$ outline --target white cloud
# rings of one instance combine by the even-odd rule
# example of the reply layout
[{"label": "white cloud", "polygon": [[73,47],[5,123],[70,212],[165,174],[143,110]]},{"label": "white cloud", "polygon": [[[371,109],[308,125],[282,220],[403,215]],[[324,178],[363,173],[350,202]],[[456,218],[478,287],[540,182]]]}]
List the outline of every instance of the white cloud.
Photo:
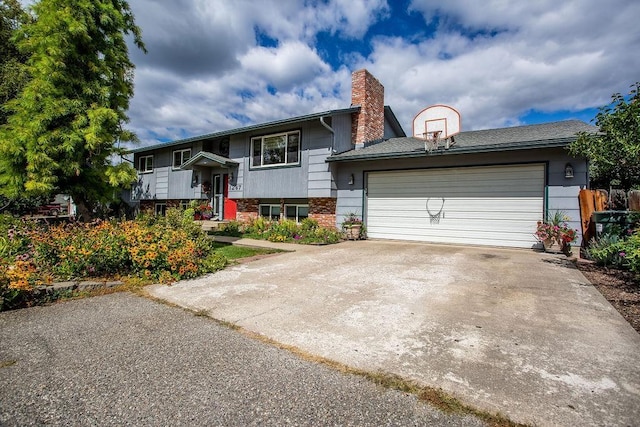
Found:
[{"label": "white cloud", "polygon": [[244,72],[263,79],[279,90],[288,91],[299,85],[310,81],[318,73],[330,71],[330,66],[322,61],[315,51],[305,44],[294,41],[289,41],[276,48],[255,47],[239,60]]},{"label": "white cloud", "polygon": [[397,38],[379,38],[375,40],[372,54],[357,65],[366,67],[384,83],[386,91],[386,102],[392,106],[406,130],[410,130],[410,121],[421,108],[436,103],[450,104],[462,112],[464,129],[500,126],[518,123],[518,117],[533,108],[542,111],[575,110],[604,105],[614,91],[626,92],[629,85],[639,78],[640,58],[631,47],[640,47],[640,27],[633,22],[640,14],[640,3],[618,1],[605,4],[596,1],[550,2],[440,2],[415,0],[411,7],[424,13],[425,22],[431,22],[434,16],[446,14],[433,37],[416,43]]},{"label": "white cloud", "polygon": [[[391,10],[386,0],[331,0],[327,1],[267,0],[262,1],[184,0],[169,1],[129,0],[150,53],[145,56],[131,49],[136,68],[136,94],[130,109],[131,125],[147,145],[161,138],[175,138],[211,132],[330,109],[347,107],[350,102],[350,71],[366,67],[385,85],[386,103],[391,106],[407,132],[411,131],[411,120],[422,108],[435,103],[450,104],[462,113],[464,130],[519,124],[520,117],[533,109],[545,112],[580,110],[605,105],[613,92],[627,93],[629,85],[639,79],[640,57],[634,53],[640,45],[640,28],[635,21],[640,14],[640,2],[587,0],[507,2],[501,0],[467,1],[413,0],[408,9],[423,15],[425,25],[403,30],[404,21],[392,19],[383,23],[389,33],[374,35],[368,32],[374,24],[389,17]],[[330,34],[340,47],[342,67],[326,56],[327,48],[316,43],[320,34]],[[261,37],[271,42],[260,47]],[[359,50],[364,43],[371,51]]]}]

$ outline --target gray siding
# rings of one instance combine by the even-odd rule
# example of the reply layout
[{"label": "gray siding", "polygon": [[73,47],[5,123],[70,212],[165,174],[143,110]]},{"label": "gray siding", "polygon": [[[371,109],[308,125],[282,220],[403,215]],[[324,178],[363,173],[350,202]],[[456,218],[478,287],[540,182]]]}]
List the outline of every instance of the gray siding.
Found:
[{"label": "gray siding", "polygon": [[341,153],[349,150],[353,148],[351,131],[352,133],[352,119],[351,114],[340,114],[332,117],[332,121],[331,126],[334,131],[334,151],[337,153]]},{"label": "gray siding", "polygon": [[[467,155],[450,155],[444,156],[436,154],[417,158],[396,159],[339,163],[337,179],[338,196],[336,212],[337,216],[336,220],[338,227],[348,212],[367,213],[363,212],[364,171],[434,168],[462,166],[485,166],[501,164],[547,162],[547,192],[546,211],[552,213],[560,209],[570,218],[569,225],[574,228],[580,230],[580,220],[578,200],[578,193],[581,188],[587,188],[586,160],[571,158],[564,149],[548,149],[546,150],[535,150]],[[567,162],[571,163],[574,169],[575,178],[567,180],[564,176],[564,169]],[[350,174],[354,175],[354,185],[348,184]]]},{"label": "gray siding", "polygon": [[[285,127],[278,128],[262,133],[238,135],[230,140],[234,153],[238,153],[237,146],[244,146],[243,158],[233,158],[241,163],[238,172],[238,184],[242,185],[242,190],[230,193],[230,197],[235,197],[267,199],[320,197],[330,197],[332,189],[332,177],[329,166],[324,162],[330,153],[331,141],[332,134],[320,124],[319,120],[302,123],[298,128]],[[250,169],[250,145],[251,137],[292,130],[301,129],[301,149],[300,164],[295,166]]]}]

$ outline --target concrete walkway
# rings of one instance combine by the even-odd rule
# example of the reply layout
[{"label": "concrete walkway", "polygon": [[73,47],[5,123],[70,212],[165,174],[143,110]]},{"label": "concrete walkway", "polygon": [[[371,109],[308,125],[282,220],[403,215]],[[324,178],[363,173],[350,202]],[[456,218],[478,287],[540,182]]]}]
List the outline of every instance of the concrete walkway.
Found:
[{"label": "concrete walkway", "polygon": [[148,288],[151,294],[185,307],[208,310],[212,316],[304,350],[361,369],[390,372],[447,391],[471,405],[494,412],[499,411],[514,420],[535,425],[636,425],[640,417],[640,336],[564,257],[523,250],[445,246],[375,241],[361,241],[305,249],[233,267],[201,279]]}]

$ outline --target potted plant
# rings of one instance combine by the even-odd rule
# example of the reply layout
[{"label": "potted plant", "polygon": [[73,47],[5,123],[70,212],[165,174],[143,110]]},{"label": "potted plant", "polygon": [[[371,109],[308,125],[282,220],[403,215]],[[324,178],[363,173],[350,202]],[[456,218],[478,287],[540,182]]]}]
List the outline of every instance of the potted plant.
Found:
[{"label": "potted plant", "polygon": [[213,217],[213,212],[212,207],[207,204],[203,204],[199,206],[198,210],[200,213],[203,220],[209,220]]},{"label": "potted plant", "polygon": [[543,245],[545,251],[552,251],[554,246],[557,245],[563,253],[567,256],[571,254],[571,244],[576,240],[577,234],[577,230],[570,228],[567,223],[568,218],[562,212],[556,212],[553,216],[546,221],[538,221],[535,236]]},{"label": "potted plant", "polygon": [[345,233],[346,238],[349,240],[358,240],[364,237],[363,223],[361,218],[355,213],[347,213],[342,224],[342,228]]}]

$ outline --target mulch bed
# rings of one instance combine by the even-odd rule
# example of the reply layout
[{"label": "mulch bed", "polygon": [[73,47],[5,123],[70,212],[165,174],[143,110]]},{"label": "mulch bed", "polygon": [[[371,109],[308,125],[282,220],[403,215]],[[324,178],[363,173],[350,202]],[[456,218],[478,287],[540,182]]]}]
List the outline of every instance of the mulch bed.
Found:
[{"label": "mulch bed", "polygon": [[631,325],[634,329],[640,333],[640,279],[630,272],[612,268],[607,268],[600,266],[588,261],[579,260],[576,265],[582,273],[617,310]]}]

